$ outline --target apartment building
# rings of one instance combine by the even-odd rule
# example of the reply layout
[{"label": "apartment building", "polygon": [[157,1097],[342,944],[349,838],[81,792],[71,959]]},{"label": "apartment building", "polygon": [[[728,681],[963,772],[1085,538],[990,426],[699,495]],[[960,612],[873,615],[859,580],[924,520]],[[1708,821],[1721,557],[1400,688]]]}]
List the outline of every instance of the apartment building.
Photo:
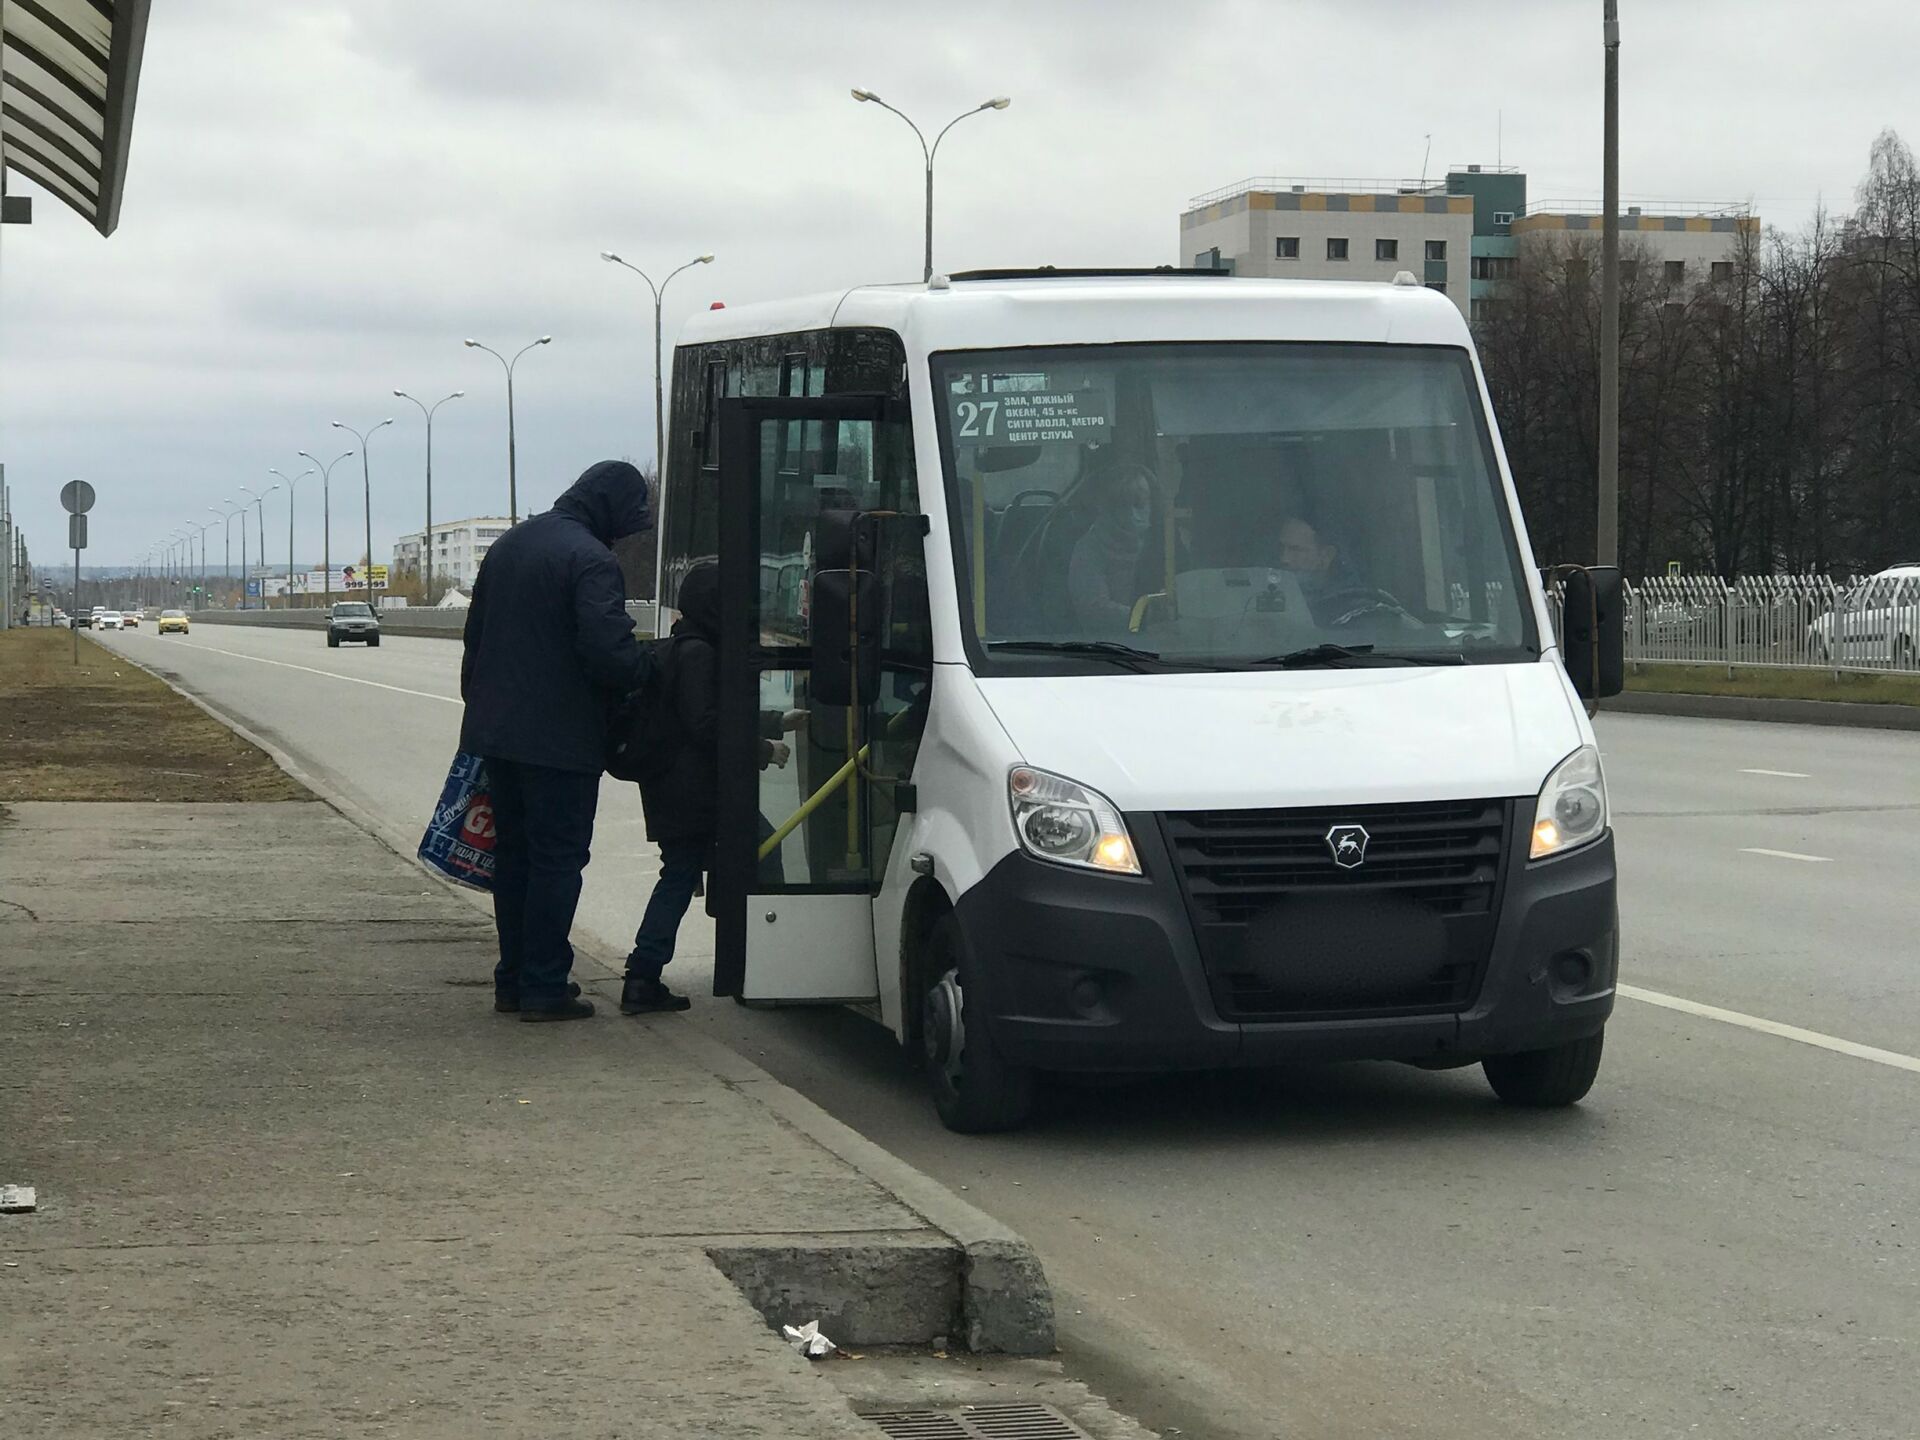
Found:
[{"label": "apartment building", "polygon": [[[435,524],[433,531],[432,567],[434,578],[464,589],[471,588],[482,558],[493,542],[506,533],[510,523],[506,517],[470,518]],[[416,532],[396,538],[392,564],[396,572],[423,569],[424,532]]]}]

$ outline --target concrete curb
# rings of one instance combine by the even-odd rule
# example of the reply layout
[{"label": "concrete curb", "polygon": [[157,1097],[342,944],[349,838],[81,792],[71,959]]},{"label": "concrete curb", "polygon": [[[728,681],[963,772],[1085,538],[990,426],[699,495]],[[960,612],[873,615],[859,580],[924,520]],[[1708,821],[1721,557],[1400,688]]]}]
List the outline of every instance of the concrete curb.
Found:
[{"label": "concrete curb", "polygon": [[679,1030],[666,1038],[736,1089],[750,1095],[794,1129],[854,1167],[954,1241],[962,1250],[961,1312],[967,1349],[1015,1354],[1046,1354],[1054,1349],[1054,1304],[1042,1265],[1027,1241],[947,1188],[863,1136],[738,1053],[707,1036]]},{"label": "concrete curb", "polygon": [[1920,731],[1920,707],[1897,704],[1766,698],[1641,691],[1630,691],[1601,702],[1602,713],[1663,715],[1676,717]]},{"label": "concrete curb", "polygon": [[[652,1025],[647,1033],[772,1113],[776,1120],[840,1159],[947,1237],[953,1248],[930,1246],[925,1237],[903,1236],[791,1238],[750,1245],[709,1247],[710,1257],[774,1325],[831,1312],[852,1321],[840,1338],[854,1344],[922,1344],[959,1336],[970,1351],[1028,1355],[1051,1354],[1055,1348],[1055,1307],[1044,1269],[1029,1242],[908,1163],[868,1140],[737,1052],[699,1033]],[[263,752],[315,797],[404,860],[415,861],[415,842],[299,766],[288,753],[237,719],[134,658],[124,657]],[[572,939],[577,956],[616,981],[624,974],[620,961],[577,933]],[[419,867],[420,878],[446,888],[477,907],[488,908],[485,897]]]}]

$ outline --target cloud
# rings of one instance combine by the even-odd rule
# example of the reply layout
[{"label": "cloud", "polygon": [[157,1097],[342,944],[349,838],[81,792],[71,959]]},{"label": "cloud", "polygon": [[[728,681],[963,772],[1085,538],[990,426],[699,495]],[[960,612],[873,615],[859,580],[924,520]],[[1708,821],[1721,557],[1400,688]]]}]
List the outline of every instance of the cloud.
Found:
[{"label": "cloud", "polygon": [[[340,0],[284,6],[245,0],[168,0],[152,22],[121,232],[104,242],[43,196],[32,228],[9,228],[0,302],[0,449],[29,535],[42,550],[61,530],[57,485],[79,475],[101,487],[93,559],[135,559],[163,532],[239,485],[334,439],[328,420],[398,417],[374,452],[375,545],[417,524],[423,436],[391,389],[470,390],[436,425],[436,498],[442,508],[499,509],[505,500],[504,396],[496,366],[458,341],[556,335],[517,381],[523,503],[543,504],[594,458],[651,454],[651,304],[640,280],[597,259],[608,247],[659,273],[705,250],[720,258],[674,281],[666,329],[702,307],[919,275],[922,157],[904,123],[846,90],[871,85],[934,131],[992,93],[1012,94],[1013,108],[966,119],[940,148],[936,253],[942,265],[1155,263],[1176,259],[1177,215],[1189,196],[1254,173],[1390,176],[1416,172],[1430,132],[1433,167],[1494,156],[1530,170],[1534,195],[1598,195],[1600,53],[1597,8],[1581,0],[1192,0],[1175,8],[1133,0],[979,1],[959,9],[881,0],[712,0],[694,7],[653,0]],[[1690,0],[1686,7],[1630,8],[1624,53],[1624,188],[1638,196],[1755,197],[1770,218],[1798,224],[1819,195],[1846,205],[1873,135],[1899,114],[1920,14],[1890,2],[1831,8],[1813,28],[1787,0]],[[301,491],[298,549],[318,552],[317,507]]]}]

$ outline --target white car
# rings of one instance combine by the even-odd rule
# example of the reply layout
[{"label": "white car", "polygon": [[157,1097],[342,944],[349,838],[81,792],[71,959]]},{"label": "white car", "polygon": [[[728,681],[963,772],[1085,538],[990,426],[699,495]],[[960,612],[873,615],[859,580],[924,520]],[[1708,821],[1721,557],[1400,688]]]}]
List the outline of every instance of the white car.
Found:
[{"label": "white car", "polygon": [[93,628],[97,630],[121,630],[123,626],[123,618],[120,612],[115,611],[101,610],[94,615]]},{"label": "white car", "polygon": [[1901,564],[1874,574],[1845,592],[1832,611],[1814,621],[1808,631],[1809,649],[1816,660],[1838,664],[1859,663],[1887,665],[1902,669],[1913,669],[1920,658],[1915,641],[1920,638],[1920,564]]}]

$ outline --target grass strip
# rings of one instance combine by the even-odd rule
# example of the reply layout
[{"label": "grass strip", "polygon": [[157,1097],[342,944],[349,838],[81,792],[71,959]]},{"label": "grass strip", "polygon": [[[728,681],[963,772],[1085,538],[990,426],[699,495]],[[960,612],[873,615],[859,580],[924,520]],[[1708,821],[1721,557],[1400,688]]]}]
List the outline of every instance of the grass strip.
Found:
[{"label": "grass strip", "polygon": [[1798,699],[1920,706],[1920,676],[1905,674],[1842,674],[1837,680],[1830,670],[1747,668],[1736,667],[1731,680],[1724,665],[1647,664],[1636,672],[1630,666],[1626,682],[1628,692],[1696,694],[1772,699]]},{"label": "grass strip", "polygon": [[73,661],[73,634],[63,629],[20,628],[0,632],[0,801],[104,801],[225,802],[304,800],[312,797],[268,757],[155,677],[80,633],[78,665]]}]

